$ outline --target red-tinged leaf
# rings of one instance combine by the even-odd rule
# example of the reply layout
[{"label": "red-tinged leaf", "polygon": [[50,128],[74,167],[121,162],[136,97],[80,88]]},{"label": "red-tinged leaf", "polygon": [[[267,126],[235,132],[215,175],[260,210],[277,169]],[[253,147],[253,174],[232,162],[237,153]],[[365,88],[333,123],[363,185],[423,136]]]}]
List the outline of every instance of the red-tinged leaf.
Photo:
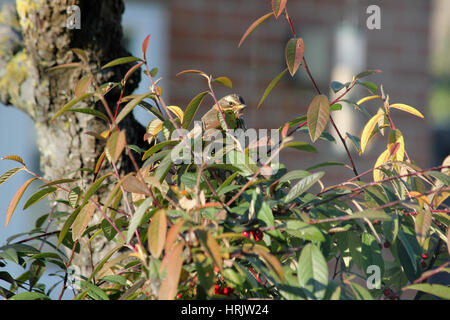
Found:
[{"label": "red-tinged leaf", "polygon": [[80,212],[76,217],[72,225],[72,237],[73,241],[80,239],[83,233],[87,227],[92,218],[96,208],[94,204],[91,201],[90,203],[82,208]]},{"label": "red-tinged leaf", "polygon": [[288,41],[288,42],[285,49],[285,53],[286,63],[290,73],[292,77],[293,76],[301,65],[304,55],[305,47],[304,48],[304,43],[302,38],[298,38],[298,39],[293,38]]},{"label": "red-tinged leaf", "polygon": [[174,299],[178,289],[178,285],[181,273],[183,262],[183,255],[184,243],[180,242],[173,247],[165,256],[161,264],[160,271],[166,270],[166,276],[163,280],[160,287],[159,294],[159,300],[172,300]]},{"label": "red-tinged leaf", "polygon": [[144,64],[144,62],[141,62],[135,65],[131,68],[129,70],[124,77],[123,82],[124,84],[132,74]]},{"label": "red-tinged leaf", "polygon": [[117,161],[124,149],[126,145],[126,138],[125,131],[123,130],[121,131],[116,131],[112,133],[107,142],[106,147],[111,157],[112,157],[113,161]]},{"label": "red-tinged leaf", "polygon": [[270,82],[257,106],[257,110],[259,108],[268,96],[273,89],[278,83],[284,75],[288,70],[287,68],[286,68]]},{"label": "red-tinged leaf", "polygon": [[281,136],[283,139],[286,138],[288,131],[290,127],[290,124],[288,123],[286,123],[282,129],[281,132]]},{"label": "red-tinged leaf", "polygon": [[251,24],[242,37],[238,45],[238,47],[240,47],[247,37],[262,23],[269,18],[274,15],[274,12],[271,12],[259,18]]},{"label": "red-tinged leaf", "polygon": [[276,18],[278,18],[283,12],[286,6],[287,2],[287,0],[272,0],[272,6],[273,12]]},{"label": "red-tinged leaf", "polygon": [[21,157],[16,155],[9,155],[11,156],[7,156],[0,158],[3,160],[10,160],[15,161],[19,163],[20,163],[25,166],[25,163]]},{"label": "red-tinged leaf", "polygon": [[158,259],[164,249],[167,231],[167,218],[164,210],[158,210],[153,216],[148,228],[148,246],[151,254],[154,258]]},{"label": "red-tinged leaf", "polygon": [[199,70],[191,69],[187,70],[185,70],[178,73],[176,76],[179,76],[185,74],[198,74],[204,77],[209,80],[209,76],[205,73]]},{"label": "red-tinged leaf", "polygon": [[149,44],[150,39],[150,35],[148,35],[144,40],[142,44],[142,48],[143,58],[146,62],[146,58]]},{"label": "red-tinged leaf", "polygon": [[124,177],[123,180],[122,184],[125,191],[138,194],[142,194],[150,196],[151,195],[148,188],[146,184],[141,181],[135,176],[131,173]]},{"label": "red-tinged leaf", "polygon": [[79,97],[86,93],[86,92],[90,85],[93,79],[93,77],[91,76],[84,76],[78,81],[76,86],[74,90],[74,93],[76,97]]},{"label": "red-tinged leaf", "polygon": [[185,222],[183,219],[179,219],[175,224],[171,226],[167,234],[167,235],[165,243],[165,249],[164,247],[165,252],[169,252],[175,243]]},{"label": "red-tinged leaf", "polygon": [[78,48],[73,48],[70,50],[76,54],[76,55],[82,62],[87,63],[89,60],[87,53],[83,50]]},{"label": "red-tinged leaf", "polygon": [[13,213],[18,203],[23,195],[23,194],[27,188],[31,183],[37,179],[38,178],[32,178],[28,180],[17,190],[11,201],[7,210],[6,217],[5,227],[7,227],[9,223]]},{"label": "red-tinged leaf", "polygon": [[69,63],[56,66],[48,68],[47,71],[52,71],[65,69],[76,68],[81,68],[82,66],[82,64],[77,62],[78,63]]},{"label": "red-tinged leaf", "polygon": [[307,115],[308,127],[311,139],[314,142],[319,138],[326,127],[329,121],[330,117],[330,111],[329,102],[327,96],[323,95],[317,95],[312,101],[308,108]]}]

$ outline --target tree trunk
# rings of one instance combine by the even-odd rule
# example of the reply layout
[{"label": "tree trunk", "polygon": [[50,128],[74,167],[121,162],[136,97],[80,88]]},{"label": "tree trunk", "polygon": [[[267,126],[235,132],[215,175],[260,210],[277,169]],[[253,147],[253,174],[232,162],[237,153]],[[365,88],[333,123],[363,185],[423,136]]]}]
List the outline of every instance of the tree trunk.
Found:
[{"label": "tree trunk", "polygon": [[[54,121],[49,121],[54,114],[73,98],[75,85],[83,75],[80,69],[63,69],[48,72],[48,67],[79,61],[79,59],[70,49],[79,48],[86,52],[90,67],[95,73],[97,82],[101,84],[111,81],[120,81],[131,65],[126,65],[99,71],[101,66],[116,58],[130,55],[121,44],[122,35],[121,18],[124,8],[123,0],[17,0],[18,23],[14,18],[13,9],[6,7],[3,11],[0,30],[0,35],[9,35],[0,40],[0,48],[4,53],[0,58],[0,98],[3,103],[12,105],[26,112],[36,123],[37,143],[41,154],[40,161],[41,169],[47,179],[52,180],[67,177],[75,170],[81,168],[93,169],[105,145],[86,133],[88,131],[99,133],[108,128],[103,120],[79,113],[67,112]],[[85,250],[74,260],[74,264],[79,266],[84,275],[103,256],[108,249],[105,243],[94,242],[89,250]],[[121,128],[126,130],[128,144],[142,145],[145,130],[130,113],[121,123]],[[81,9],[81,29],[71,29],[66,26],[70,15],[67,8],[74,4]],[[139,72],[135,72],[132,78],[128,80],[125,94],[130,94],[137,86],[140,80]],[[92,182],[93,177],[91,173],[78,171],[77,175],[81,176],[84,189]],[[118,92],[112,92],[105,97],[114,113],[118,97]],[[117,165],[124,171],[129,171],[131,167],[124,155]],[[95,102],[81,102],[77,107],[91,107]],[[97,103],[96,108],[106,113],[102,104]],[[107,187],[99,197],[100,199],[108,192]],[[102,217],[97,217],[92,223],[100,222]]]}]

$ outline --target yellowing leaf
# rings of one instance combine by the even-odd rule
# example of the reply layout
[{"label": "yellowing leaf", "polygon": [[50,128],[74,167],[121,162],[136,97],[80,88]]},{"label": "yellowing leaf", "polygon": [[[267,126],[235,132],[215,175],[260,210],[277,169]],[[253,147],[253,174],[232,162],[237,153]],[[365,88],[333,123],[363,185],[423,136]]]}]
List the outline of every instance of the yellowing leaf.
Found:
[{"label": "yellowing leaf", "polygon": [[20,163],[25,166],[25,163],[21,157],[16,155],[12,155],[8,156],[2,157],[3,160],[12,160]]},{"label": "yellowing leaf", "polygon": [[399,129],[395,129],[397,130],[393,130],[389,133],[388,142],[388,150],[389,150],[391,154],[389,155],[391,156],[393,161],[403,161],[405,152],[405,145],[403,136]]},{"label": "yellowing leaf", "polygon": [[79,239],[88,225],[91,220],[93,215],[96,208],[94,204],[91,201],[90,203],[82,208],[80,212],[75,219],[75,220],[72,225],[72,237],[73,241],[75,241]]},{"label": "yellowing leaf", "polygon": [[307,115],[308,127],[310,136],[312,141],[315,142],[321,135],[329,121],[330,117],[330,111],[329,102],[327,96],[323,95],[318,95],[313,99],[308,108]]},{"label": "yellowing leaf", "polygon": [[163,122],[159,119],[153,119],[148,125],[146,130],[148,134],[154,136],[158,135],[161,131],[163,127]]},{"label": "yellowing leaf", "polygon": [[424,118],[424,116],[416,109],[410,106],[403,104],[393,104],[388,107],[401,110],[417,116],[421,118]]},{"label": "yellowing leaf", "polygon": [[183,255],[184,243],[180,242],[173,247],[165,256],[161,264],[160,271],[166,270],[166,276],[163,280],[160,287],[159,294],[159,300],[173,300],[177,292],[179,279],[180,279],[183,261]]},{"label": "yellowing leaf", "polygon": [[165,246],[164,250],[168,253],[175,243],[177,239],[181,229],[184,224],[185,221],[183,219],[179,219],[175,224],[171,226],[167,234],[166,240],[165,242]]},{"label": "yellowing leaf", "polygon": [[416,216],[415,221],[415,231],[418,242],[422,247],[424,247],[426,240],[428,236],[431,225],[432,219],[432,214],[428,207],[424,210],[420,210],[419,214]]},{"label": "yellowing leaf", "polygon": [[220,251],[220,247],[216,240],[214,238],[209,232],[201,230],[196,230],[196,234],[202,246],[207,254],[212,260],[213,264],[222,270],[222,259]]},{"label": "yellowing leaf", "polygon": [[27,188],[33,181],[37,179],[38,178],[32,178],[28,180],[17,190],[11,201],[7,210],[6,217],[5,227],[7,227],[14,211],[23,194]]},{"label": "yellowing leaf", "polygon": [[421,206],[422,208],[425,203],[429,205],[430,205],[430,203],[426,196],[416,191],[410,191],[409,194],[409,196],[418,200],[420,206]]},{"label": "yellowing leaf", "polygon": [[112,157],[113,161],[117,161],[118,160],[126,145],[126,138],[125,131],[123,130],[121,131],[116,131],[112,133],[107,142],[106,147],[111,157]]},{"label": "yellowing leaf", "polygon": [[[390,154],[389,150],[385,150],[378,158],[375,164],[374,168],[376,168],[386,163],[389,159],[389,154]],[[375,169],[373,172],[374,181],[376,182],[381,181],[384,177],[384,175],[382,171],[378,169]]]},{"label": "yellowing leaf", "polygon": [[167,108],[173,113],[180,119],[181,123],[183,122],[184,112],[177,106],[168,106]]},{"label": "yellowing leaf", "polygon": [[161,254],[165,244],[167,229],[167,220],[166,215],[164,210],[158,210],[152,218],[151,222],[148,229],[148,246],[151,253],[153,257],[157,259]]},{"label": "yellowing leaf", "polygon": [[371,96],[369,96],[361,99],[355,104],[359,105],[371,100],[377,99],[381,99],[381,96],[375,95]]},{"label": "yellowing leaf", "polygon": [[383,114],[376,114],[371,118],[365,126],[362,133],[361,138],[361,152],[364,153],[366,147],[372,132],[374,129],[379,119],[385,115]]},{"label": "yellowing leaf", "polygon": [[277,275],[280,280],[284,280],[284,274],[282,266],[278,259],[276,257],[269,253],[264,250],[255,249],[254,251],[263,258],[268,268]]}]

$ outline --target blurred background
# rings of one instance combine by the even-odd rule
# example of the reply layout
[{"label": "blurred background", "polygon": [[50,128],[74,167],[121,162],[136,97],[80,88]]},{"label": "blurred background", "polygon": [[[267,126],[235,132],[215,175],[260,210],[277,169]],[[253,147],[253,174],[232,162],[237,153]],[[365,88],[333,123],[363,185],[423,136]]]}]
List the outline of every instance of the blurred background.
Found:
[{"label": "blurred background", "polygon": [[[334,97],[330,87],[331,81],[348,82],[359,72],[370,69],[382,69],[382,73],[370,76],[368,80],[383,86],[392,103],[403,103],[413,106],[425,115],[425,121],[402,111],[393,111],[394,122],[404,135],[409,156],[421,167],[438,166],[450,152],[450,28],[450,0],[381,0],[377,1],[353,0],[289,0],[288,7],[297,35],[305,40],[305,55],[312,73],[322,92]],[[151,34],[149,53],[151,67],[158,67],[166,103],[184,108],[197,93],[206,90],[206,81],[193,75],[175,76],[184,69],[199,69],[216,77],[227,76],[233,81],[233,91],[243,96],[249,106],[245,115],[247,127],[260,128],[278,128],[288,121],[305,114],[308,106],[315,94],[314,88],[302,68],[293,79],[287,74],[257,111],[256,106],[269,82],[285,68],[284,47],[291,34],[285,18],[270,19],[262,25],[238,48],[240,38],[251,23],[271,10],[270,0],[160,0],[125,0],[126,9],[123,18],[124,40],[132,55],[140,56],[140,44],[147,34]],[[13,154],[21,156],[33,171],[39,172],[39,152],[36,146],[33,123],[25,114],[13,108],[0,105],[0,157]],[[19,173],[0,187],[0,246],[9,236],[31,229],[36,217],[49,212],[45,200],[25,212],[21,212],[22,202],[6,230],[3,221],[9,202],[17,189],[26,181],[26,175]],[[279,159],[291,169],[304,169],[323,161],[348,161],[340,141],[331,147],[329,142],[320,141],[315,145],[320,153],[314,154],[294,150],[284,152]],[[351,105],[343,103],[343,109],[332,114],[342,134],[360,135],[367,118],[355,111]],[[364,156],[360,158],[351,143],[347,141],[359,173],[372,167],[385,146],[387,137],[377,136]],[[354,173],[341,167],[326,169],[325,183],[329,185],[351,177]],[[381,10],[381,29],[369,30],[365,24],[370,15],[366,11],[370,4],[377,4]],[[368,94],[367,90],[357,89],[347,98],[356,101]],[[147,113],[135,109],[135,115],[145,126],[150,119]],[[15,166],[11,161],[0,161],[0,174]],[[368,102],[365,107],[373,115],[380,106],[379,102]],[[198,115],[202,114],[214,103],[208,97]],[[230,89],[217,86],[216,93],[219,97],[229,93]],[[296,140],[309,142],[308,134],[296,134]],[[145,78],[137,91],[145,92],[149,85]],[[25,194],[24,199],[36,189],[30,188]],[[16,275],[22,271],[18,268],[12,272]],[[1,4],[15,1],[0,0]],[[334,135],[333,127],[328,130]]]}]

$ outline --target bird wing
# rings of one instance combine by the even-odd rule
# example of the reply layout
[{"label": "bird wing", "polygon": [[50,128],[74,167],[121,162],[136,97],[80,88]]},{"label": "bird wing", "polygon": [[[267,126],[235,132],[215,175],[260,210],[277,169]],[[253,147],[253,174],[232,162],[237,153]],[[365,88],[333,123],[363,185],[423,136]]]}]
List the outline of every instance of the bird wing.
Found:
[{"label": "bird wing", "polygon": [[220,127],[220,123],[218,119],[217,114],[218,110],[214,109],[216,108],[211,108],[201,119],[203,124],[204,130],[214,129]]}]

